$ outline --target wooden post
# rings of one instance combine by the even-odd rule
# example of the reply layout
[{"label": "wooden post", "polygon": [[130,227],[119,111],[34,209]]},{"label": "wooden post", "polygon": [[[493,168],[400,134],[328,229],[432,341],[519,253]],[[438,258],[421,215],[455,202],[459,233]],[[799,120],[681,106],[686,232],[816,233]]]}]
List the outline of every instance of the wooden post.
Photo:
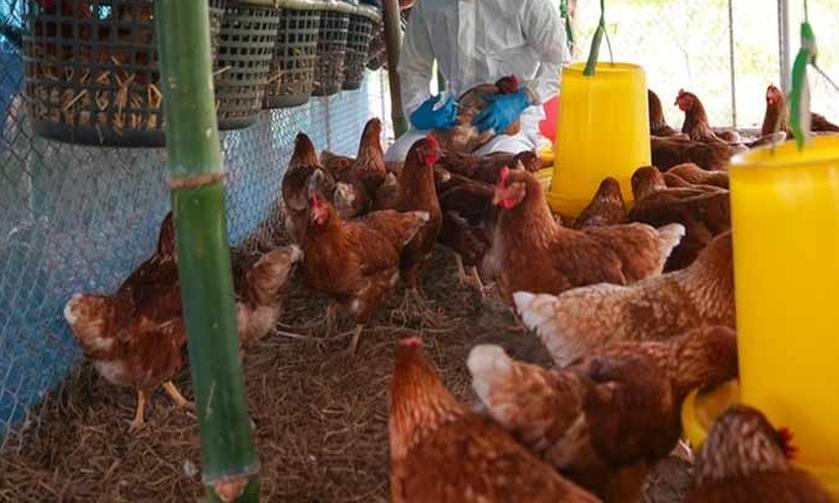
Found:
[{"label": "wooden post", "polygon": [[398,0],[384,0],[384,21],[386,50],[388,66],[388,76],[391,99],[391,116],[396,138],[408,131],[407,123],[403,113],[399,79],[397,69],[401,48],[401,34],[400,11]]}]

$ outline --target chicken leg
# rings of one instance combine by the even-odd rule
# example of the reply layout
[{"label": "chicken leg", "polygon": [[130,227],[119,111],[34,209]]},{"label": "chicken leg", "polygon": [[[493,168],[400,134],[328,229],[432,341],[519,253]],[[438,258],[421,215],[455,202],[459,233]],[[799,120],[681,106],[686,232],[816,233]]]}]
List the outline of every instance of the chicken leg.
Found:
[{"label": "chicken leg", "polygon": [[460,255],[455,252],[455,256],[459,283],[461,287],[470,286],[475,289],[482,298],[486,297],[487,289],[481,280],[476,266],[470,266],[470,271],[468,274],[466,271]]},{"label": "chicken leg", "polygon": [[336,323],[337,315],[337,305],[334,301],[330,301],[327,307],[324,320],[326,333],[325,335],[329,336],[334,332]]},{"label": "chicken leg", "polygon": [[173,400],[178,407],[187,409],[194,410],[194,404],[183,397],[179,391],[171,381],[167,381],[162,384],[165,391]]},{"label": "chicken leg", "polygon": [[137,389],[138,397],[137,404],[133,421],[130,423],[129,432],[133,433],[138,431],[144,427],[144,411],[148,395],[148,391],[141,389]]},{"label": "chicken leg", "polygon": [[357,324],[354,329],[352,335],[351,343],[349,348],[350,356],[354,356],[356,352],[358,345],[360,341],[360,337],[362,333],[364,328],[364,324]]}]

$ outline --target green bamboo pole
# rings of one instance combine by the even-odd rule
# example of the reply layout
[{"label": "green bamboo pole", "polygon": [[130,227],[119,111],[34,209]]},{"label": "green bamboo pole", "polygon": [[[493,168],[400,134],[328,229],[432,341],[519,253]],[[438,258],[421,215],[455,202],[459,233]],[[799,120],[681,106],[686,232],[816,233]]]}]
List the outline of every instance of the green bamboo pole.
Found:
[{"label": "green bamboo pole", "polygon": [[386,50],[388,65],[388,76],[391,99],[391,116],[394,128],[395,136],[400,136],[407,131],[407,122],[403,114],[399,78],[397,69],[401,48],[401,25],[400,10],[398,0],[384,0],[384,19]]},{"label": "green bamboo pole", "polygon": [[178,262],[192,376],[201,437],[202,475],[209,501],[258,501],[258,462],[254,449],[241,369],[226,225],[222,166],[214,99],[207,0],[157,0],[155,4],[156,30],[158,44],[166,126],[169,181],[172,191],[172,204],[175,221]]}]

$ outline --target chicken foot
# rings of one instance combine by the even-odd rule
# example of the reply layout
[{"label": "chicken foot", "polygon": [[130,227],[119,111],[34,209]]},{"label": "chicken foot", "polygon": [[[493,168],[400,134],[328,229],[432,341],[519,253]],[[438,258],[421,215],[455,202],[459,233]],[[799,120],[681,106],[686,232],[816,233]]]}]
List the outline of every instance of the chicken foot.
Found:
[{"label": "chicken foot", "polygon": [[145,424],[144,421],[144,411],[148,396],[148,391],[141,389],[137,389],[138,397],[134,418],[130,424],[129,431],[131,433],[137,432],[143,428]]},{"label": "chicken foot", "polygon": [[185,399],[179,391],[171,381],[165,381],[162,385],[165,391],[172,399],[175,403],[177,407],[189,409],[190,410],[194,410],[194,404],[191,402]]},{"label": "chicken foot", "polygon": [[485,286],[480,276],[477,267],[473,266],[469,266],[469,273],[467,273],[461,257],[459,254],[455,253],[456,264],[459,283],[461,287],[469,286],[476,290],[479,295],[484,298],[492,292],[492,287]]}]

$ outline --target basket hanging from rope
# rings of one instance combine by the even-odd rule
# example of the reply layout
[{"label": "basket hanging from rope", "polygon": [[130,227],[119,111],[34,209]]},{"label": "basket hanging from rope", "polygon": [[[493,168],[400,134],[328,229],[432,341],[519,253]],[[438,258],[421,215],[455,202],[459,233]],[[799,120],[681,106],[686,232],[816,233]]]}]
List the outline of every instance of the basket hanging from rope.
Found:
[{"label": "basket hanging from rope", "polygon": [[347,47],[344,62],[344,81],[342,86],[343,90],[355,90],[360,88],[363,79],[372,37],[373,27],[381,23],[382,16],[379,10],[367,5],[359,5],[355,14],[351,14],[348,29]]},{"label": "basket hanging from rope", "polygon": [[[157,60],[153,0],[137,0],[129,2],[117,2],[110,0],[64,0],[56,2],[41,0],[30,0],[26,3],[23,43],[26,107],[34,132],[49,139],[85,145],[144,147],[161,146],[165,143],[163,128],[162,97]],[[213,39],[217,39],[221,11],[211,7],[210,12]]]},{"label": "basket hanging from rope", "polygon": [[215,61],[214,80],[219,129],[225,130],[243,128],[255,123],[261,110],[265,98],[279,25],[280,11],[272,6],[255,5],[233,1],[226,1],[224,13],[219,39],[218,57]]},{"label": "basket hanging from rope", "polygon": [[349,22],[350,15],[355,12],[356,6],[340,0],[330,0],[325,6],[321,13],[317,47],[317,61],[315,69],[315,89],[312,95],[319,96],[329,96],[340,92],[343,84],[344,74],[344,63],[347,45]]},{"label": "basket hanging from rope", "polygon": [[324,4],[319,0],[279,0],[277,4],[280,9],[279,26],[275,43],[265,103],[265,108],[286,108],[302,105],[308,101],[315,87],[315,67],[317,56],[317,47],[321,10]]}]

